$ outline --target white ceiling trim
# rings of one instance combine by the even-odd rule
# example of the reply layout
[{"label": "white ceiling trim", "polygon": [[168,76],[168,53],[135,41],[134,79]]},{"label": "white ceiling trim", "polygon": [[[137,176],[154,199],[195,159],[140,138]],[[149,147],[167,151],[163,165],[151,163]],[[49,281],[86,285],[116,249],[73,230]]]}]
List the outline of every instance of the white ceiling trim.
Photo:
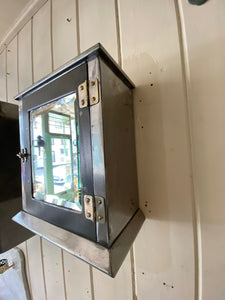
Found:
[{"label": "white ceiling trim", "polygon": [[49,0],[34,0],[34,1],[26,6],[22,12],[13,25],[0,42],[0,54],[9,43],[23,27],[31,18],[40,8],[44,3],[48,1]]}]

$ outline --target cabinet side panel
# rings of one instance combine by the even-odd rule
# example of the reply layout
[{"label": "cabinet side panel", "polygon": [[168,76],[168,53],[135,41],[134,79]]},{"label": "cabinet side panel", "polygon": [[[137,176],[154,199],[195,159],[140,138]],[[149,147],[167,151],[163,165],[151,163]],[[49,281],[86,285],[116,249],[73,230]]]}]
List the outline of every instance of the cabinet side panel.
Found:
[{"label": "cabinet side panel", "polygon": [[133,109],[133,101],[132,92],[108,66],[100,59],[101,76],[103,123],[104,147],[105,155],[106,191],[108,207],[109,237],[109,243],[111,244],[119,234],[138,208],[138,198],[137,175],[136,166],[135,143],[134,132]]}]

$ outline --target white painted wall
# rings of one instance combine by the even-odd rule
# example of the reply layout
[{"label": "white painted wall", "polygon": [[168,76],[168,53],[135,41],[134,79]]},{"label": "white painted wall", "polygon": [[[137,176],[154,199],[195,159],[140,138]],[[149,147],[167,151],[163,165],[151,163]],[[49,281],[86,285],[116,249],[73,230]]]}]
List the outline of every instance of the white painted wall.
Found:
[{"label": "white painted wall", "polygon": [[225,242],[224,238],[225,226],[225,186],[223,182],[225,177],[225,129],[224,101],[225,87],[225,20],[224,16],[225,2],[220,0],[210,0],[200,7],[190,5],[187,0],[65,0],[48,0],[0,54],[0,100],[11,102],[13,96],[97,42],[101,42],[108,51],[136,84],[134,96],[140,205],[146,217],[145,223],[115,280],[110,278],[54,246],[36,236],[21,245],[26,257],[28,278],[33,299],[55,300],[74,299],[161,300],[223,300],[225,296]]}]

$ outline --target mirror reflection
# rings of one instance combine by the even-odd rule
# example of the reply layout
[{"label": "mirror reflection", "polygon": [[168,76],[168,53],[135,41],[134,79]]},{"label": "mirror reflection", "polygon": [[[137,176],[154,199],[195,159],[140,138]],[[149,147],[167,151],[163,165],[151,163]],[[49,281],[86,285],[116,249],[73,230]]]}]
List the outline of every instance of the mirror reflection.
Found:
[{"label": "mirror reflection", "polygon": [[76,94],[74,93],[45,105],[30,112],[31,140],[32,177],[32,184],[33,198],[53,204],[75,210],[81,211],[81,197],[80,166],[79,143],[79,137]]}]

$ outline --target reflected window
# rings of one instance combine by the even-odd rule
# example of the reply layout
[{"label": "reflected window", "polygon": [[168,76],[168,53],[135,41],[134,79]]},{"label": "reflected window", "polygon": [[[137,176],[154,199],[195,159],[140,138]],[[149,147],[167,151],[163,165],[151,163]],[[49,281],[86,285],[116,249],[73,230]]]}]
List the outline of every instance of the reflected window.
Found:
[{"label": "reflected window", "polygon": [[75,93],[58,100],[54,101],[30,112],[31,131],[32,179],[32,184],[33,198],[53,204],[75,210],[81,211],[81,191],[80,169],[79,138],[76,93]]}]

